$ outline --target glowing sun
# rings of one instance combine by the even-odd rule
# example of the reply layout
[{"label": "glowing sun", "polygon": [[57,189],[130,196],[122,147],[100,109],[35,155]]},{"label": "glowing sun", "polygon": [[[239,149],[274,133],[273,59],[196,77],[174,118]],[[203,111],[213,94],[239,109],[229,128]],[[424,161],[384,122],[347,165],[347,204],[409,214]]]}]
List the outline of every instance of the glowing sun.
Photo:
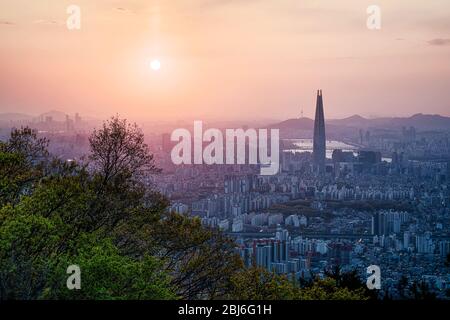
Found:
[{"label": "glowing sun", "polygon": [[153,71],[157,71],[160,70],[161,66],[161,64],[159,60],[155,59],[150,62],[150,67]]}]

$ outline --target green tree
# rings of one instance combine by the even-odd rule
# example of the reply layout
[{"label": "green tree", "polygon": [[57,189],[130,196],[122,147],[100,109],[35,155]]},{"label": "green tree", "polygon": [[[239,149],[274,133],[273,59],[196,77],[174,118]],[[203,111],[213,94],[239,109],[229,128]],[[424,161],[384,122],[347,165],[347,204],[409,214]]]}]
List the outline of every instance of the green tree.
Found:
[{"label": "green tree", "polygon": [[351,290],[351,291],[356,290],[362,291],[365,296],[369,297],[374,300],[377,299],[378,295],[377,291],[368,289],[366,285],[362,280],[358,274],[357,270],[352,270],[343,272],[341,266],[335,265],[329,269],[325,270],[325,276],[335,281],[336,286],[340,288]]},{"label": "green tree", "polygon": [[[119,250],[115,247],[110,239],[97,239],[92,235],[83,235],[77,241],[75,255],[64,255],[59,259],[56,271],[49,281],[42,294],[42,298],[49,299],[59,299],[120,300],[177,299],[173,289],[170,285],[170,277],[163,271],[161,261],[154,257],[146,255],[137,259],[120,254]],[[70,265],[76,265],[80,267],[82,277],[81,290],[68,290],[66,286],[66,268]]]},{"label": "green tree", "polygon": [[418,300],[435,300],[436,298],[436,294],[431,291],[429,285],[424,281],[414,281],[411,286],[410,289],[413,299]]},{"label": "green tree", "polygon": [[286,276],[281,276],[258,267],[250,267],[252,268],[244,269],[237,273],[232,277],[231,282],[230,299],[246,300],[291,300],[296,298],[297,291],[293,284],[288,279]]},{"label": "green tree", "polygon": [[[27,129],[12,132],[11,139],[0,146],[0,194],[2,202],[0,212],[0,299],[36,299],[43,298],[66,299],[156,299],[176,298],[170,284],[170,277],[164,270],[161,260],[143,252],[138,256],[130,256],[121,252],[109,238],[106,232],[98,232],[94,230],[104,230],[110,221],[102,218],[120,211],[127,213],[144,207],[143,189],[135,190],[132,183],[128,183],[131,175],[119,173],[122,178],[121,190],[116,190],[115,195],[125,192],[120,199],[105,207],[106,214],[94,215],[95,203],[106,193],[99,193],[99,174],[92,174],[85,168],[73,163],[69,164],[56,159],[43,165],[43,160],[46,153],[44,140],[36,138],[35,132]],[[70,291],[65,287],[66,269],[69,264],[79,264],[83,271],[83,291]],[[109,182],[104,190],[113,185],[113,181]],[[114,220],[119,221],[125,215],[121,215]]]},{"label": "green tree", "polygon": [[166,211],[169,202],[149,185],[142,182],[145,175],[156,174],[160,171],[154,165],[153,158],[144,142],[143,134],[135,125],[131,125],[117,117],[113,117],[101,129],[94,132],[90,140],[92,152],[90,157],[91,165],[94,169],[93,188],[95,192],[95,199],[89,207],[89,214],[97,220],[90,223],[94,229],[102,228],[109,234],[114,235],[114,241],[125,254],[139,256],[146,254],[162,257],[165,262],[164,268],[172,277],[172,285],[176,287],[178,295],[186,299],[203,298],[213,298],[224,294],[231,275],[243,265],[234,250],[235,244],[217,230],[204,228],[199,220]]},{"label": "green tree", "polygon": [[11,133],[10,139],[5,142],[0,142],[0,206],[7,204],[16,204],[19,200],[21,196],[30,192],[34,184],[43,176],[44,164],[48,155],[47,147],[48,141],[43,138],[38,138],[36,131],[27,127],[20,129],[14,129]]},{"label": "green tree", "polygon": [[298,294],[297,299],[304,300],[368,300],[369,298],[366,294],[364,288],[362,287],[358,289],[352,290],[348,288],[338,286],[335,279],[329,278],[319,279],[314,280],[311,286],[300,289]]},{"label": "green tree", "polygon": [[148,145],[144,142],[144,135],[136,124],[130,124],[124,119],[120,119],[117,115],[103,124],[102,128],[93,132],[89,139],[91,149],[91,153],[89,157],[97,171],[98,174],[102,176],[104,184],[120,176],[126,176],[130,178],[137,178],[150,173],[150,174],[161,171],[154,164],[153,156],[149,151]]},{"label": "green tree", "polygon": [[[0,299],[138,299],[167,299],[176,297],[170,285],[170,278],[164,271],[159,259],[147,255],[137,258],[121,255],[110,239],[99,237],[92,233],[79,233],[75,236],[72,226],[63,222],[58,216],[44,217],[39,214],[28,213],[26,209],[19,207],[3,207],[0,224],[0,293]],[[70,291],[66,287],[66,268],[72,264],[79,265],[82,271],[83,286],[81,290]]]},{"label": "green tree", "polygon": [[18,212],[10,207],[4,207],[2,210],[0,226],[0,299],[38,299],[48,279],[54,269],[54,259],[57,255],[57,250],[61,236],[64,231],[64,226],[58,225],[58,221],[53,221],[38,215],[29,214],[25,215]]},{"label": "green tree", "polygon": [[404,275],[402,275],[397,284],[397,288],[399,295],[400,299],[407,299],[409,295],[408,290],[408,285],[409,281],[407,277]]},{"label": "green tree", "polygon": [[242,268],[242,261],[235,251],[236,244],[217,229],[203,228],[199,219],[172,213],[166,213],[151,230],[151,238],[154,244],[152,252],[162,255],[167,262],[167,271],[173,275],[173,284],[179,288],[178,293],[181,297],[188,299],[203,298],[213,299],[222,296],[226,291],[232,275]]},{"label": "green tree", "polygon": [[48,139],[44,138],[39,138],[36,130],[28,127],[24,127],[20,129],[16,129],[12,130],[10,137],[7,142],[0,142],[0,151],[9,153],[22,154],[26,159],[28,161],[32,163],[37,164],[42,161],[46,160],[49,154],[47,148],[49,143]]},{"label": "green tree", "polygon": [[[226,290],[231,276],[241,265],[241,261],[234,251],[234,243],[217,230],[203,228],[199,220],[166,212],[168,201],[151,187],[143,182],[144,175],[157,173],[142,134],[137,128],[116,117],[107,122],[102,129],[95,131],[90,139],[92,150],[88,163],[83,167],[75,163],[68,164],[57,159],[46,163],[44,175],[38,177],[24,193],[24,188],[18,188],[20,195],[14,205],[4,205],[0,212],[3,253],[2,275],[5,285],[1,298],[35,299],[40,297],[55,298],[96,298],[105,299],[173,297],[172,288],[179,297],[191,298],[220,297]],[[84,266],[83,278],[89,277],[89,285],[80,292],[68,294],[60,281],[66,276],[64,267],[78,259]],[[20,156],[31,170],[37,163],[26,161],[27,156],[14,150],[39,150],[29,147],[5,151],[4,172],[12,171],[11,166],[18,162],[7,158]],[[110,245],[94,246],[93,242],[85,243],[83,239],[95,236],[99,243],[110,241]],[[13,270],[22,270],[19,274],[32,278],[18,279]],[[11,188],[12,178],[4,178],[6,187]],[[162,292],[151,291],[149,287],[161,287]],[[106,263],[103,269],[99,266],[102,260]],[[155,271],[142,274],[139,270]],[[165,279],[162,283],[154,280],[158,278]],[[15,137],[16,141],[28,140]],[[135,285],[129,281],[136,278]],[[102,275],[111,274],[111,279]]]},{"label": "green tree", "polygon": [[230,298],[234,299],[255,300],[366,300],[370,297],[366,295],[363,286],[355,289],[343,288],[338,285],[335,279],[329,278],[321,279],[315,278],[305,286],[299,286],[296,280],[290,281],[286,275],[277,275],[277,274],[258,267],[253,267],[237,273],[232,279],[231,284]]}]

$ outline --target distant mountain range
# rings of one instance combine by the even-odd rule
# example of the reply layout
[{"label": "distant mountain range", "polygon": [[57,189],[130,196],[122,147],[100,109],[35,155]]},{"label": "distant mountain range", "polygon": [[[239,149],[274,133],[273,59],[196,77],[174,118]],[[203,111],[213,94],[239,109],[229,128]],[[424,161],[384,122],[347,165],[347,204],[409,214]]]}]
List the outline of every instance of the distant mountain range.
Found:
[{"label": "distant mountain range", "polygon": [[59,111],[53,110],[48,112],[47,112],[40,115],[39,117],[41,117],[45,120],[46,117],[50,117],[55,121],[65,121],[67,114]]},{"label": "distant mountain range", "polygon": [[[390,117],[370,119],[365,118],[359,115],[354,115],[350,117],[342,119],[335,119],[327,120],[326,123],[327,129],[333,131],[341,127],[366,129],[370,128],[393,129],[399,129],[412,126],[421,131],[437,130],[440,131],[450,131],[450,117],[436,115],[416,114],[410,117]],[[271,125],[272,128],[278,128],[282,131],[297,130],[306,131],[313,130],[314,126],[314,120],[309,118],[299,118],[297,119],[289,119],[276,124]]]},{"label": "distant mountain range", "polygon": [[[279,123],[273,124],[268,127],[272,129],[279,129],[280,133],[280,137],[284,139],[288,139],[301,137],[306,138],[312,138],[313,131],[314,125],[314,120],[309,118],[303,117],[304,118],[290,119],[286,120]],[[326,124],[326,132],[329,137],[331,133],[335,133],[336,126],[334,125]]]},{"label": "distant mountain range", "polygon": [[277,128],[281,130],[299,129],[302,130],[313,130],[314,126],[314,120],[304,117],[303,118],[293,119],[289,119],[276,124],[271,125],[270,127],[273,128]]},{"label": "distant mountain range", "polygon": [[[355,115],[342,119],[331,119],[326,121],[327,132],[344,131],[349,130],[374,128],[399,130],[403,127],[408,127],[412,126],[421,131],[450,131],[450,117],[438,115],[431,115],[418,113],[410,117],[388,117],[369,119],[359,115]],[[283,133],[288,136],[292,133],[295,137],[299,133],[311,132],[314,127],[314,120],[309,118],[303,117],[304,118],[290,119],[270,125],[269,128],[278,128]],[[42,114],[38,116],[34,116],[21,113],[0,113],[0,122],[25,122],[40,118],[44,119],[49,116],[56,121],[65,121],[66,113],[54,110]]]},{"label": "distant mountain range", "polygon": [[[55,110],[51,110],[51,111],[43,113],[39,115],[35,116],[27,114],[21,113],[0,113],[0,122],[25,122],[43,119],[41,120],[45,121],[46,117],[51,117],[53,121],[62,122],[66,120],[66,116],[69,115],[73,119],[75,114],[69,114],[59,111]],[[99,121],[97,118],[85,116],[82,116],[83,121],[88,121],[92,122]]]},{"label": "distant mountain range", "polygon": [[50,118],[51,116],[54,121],[65,121],[66,115],[65,113],[58,111],[53,110],[42,114],[38,116],[34,116],[26,114],[20,113],[4,113],[0,114],[0,121],[7,122],[14,121],[12,122],[25,121],[32,121],[32,120],[41,118],[44,119],[49,116]]},{"label": "distant mountain range", "polygon": [[412,126],[421,131],[430,130],[450,130],[450,117],[447,117],[439,115],[431,115],[419,113],[409,117],[391,117],[371,119],[367,119],[357,115],[352,116],[348,118],[337,120],[330,120],[328,123],[339,126],[355,127],[362,128],[367,128],[371,127],[376,128],[382,128],[393,129]]},{"label": "distant mountain range", "polygon": [[26,114],[18,113],[3,113],[1,114],[0,115],[0,121],[8,122],[13,121],[30,121],[35,117]]}]

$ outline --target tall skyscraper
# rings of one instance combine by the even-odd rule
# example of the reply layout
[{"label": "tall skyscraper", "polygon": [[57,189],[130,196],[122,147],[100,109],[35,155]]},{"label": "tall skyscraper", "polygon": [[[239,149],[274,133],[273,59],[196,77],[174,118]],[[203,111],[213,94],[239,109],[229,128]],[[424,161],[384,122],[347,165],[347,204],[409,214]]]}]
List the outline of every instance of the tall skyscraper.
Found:
[{"label": "tall skyscraper", "polygon": [[315,119],[314,127],[313,150],[313,159],[315,171],[324,172],[325,168],[326,148],[325,123],[324,115],[322,94],[322,90],[318,90],[316,106]]}]

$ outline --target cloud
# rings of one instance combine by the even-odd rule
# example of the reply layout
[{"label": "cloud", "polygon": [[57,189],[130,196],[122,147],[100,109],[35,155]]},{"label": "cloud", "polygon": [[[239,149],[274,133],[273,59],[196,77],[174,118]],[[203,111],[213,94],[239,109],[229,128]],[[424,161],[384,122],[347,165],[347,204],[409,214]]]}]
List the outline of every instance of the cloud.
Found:
[{"label": "cloud", "polygon": [[129,14],[133,14],[136,13],[132,10],[124,7],[116,7],[115,10],[118,11],[122,12],[123,13]]},{"label": "cloud", "polygon": [[62,23],[55,20],[49,20],[39,19],[41,20],[37,20],[33,21],[33,24],[52,25],[62,24]]},{"label": "cloud", "polygon": [[35,20],[34,19],[33,24],[36,24],[48,26],[62,26],[66,24],[62,21],[52,20],[38,19],[40,20]]},{"label": "cloud", "polygon": [[15,25],[15,23],[11,22],[12,21],[0,20],[0,25]]},{"label": "cloud", "polygon": [[433,39],[429,41],[428,40],[428,45],[429,44],[433,46],[445,46],[450,45],[450,38],[435,38],[437,39]]},{"label": "cloud", "polygon": [[239,5],[259,2],[262,0],[205,0],[200,3],[199,7],[205,8],[212,7],[230,5]]}]

